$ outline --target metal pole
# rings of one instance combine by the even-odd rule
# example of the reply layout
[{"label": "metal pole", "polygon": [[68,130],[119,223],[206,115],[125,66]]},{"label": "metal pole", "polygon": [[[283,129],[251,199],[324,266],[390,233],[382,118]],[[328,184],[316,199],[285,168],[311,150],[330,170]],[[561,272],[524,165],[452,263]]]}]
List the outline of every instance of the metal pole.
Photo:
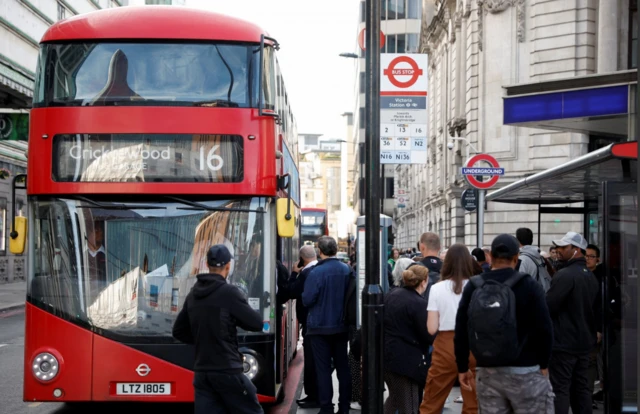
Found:
[{"label": "metal pole", "polygon": [[365,6],[366,22],[366,60],[365,123],[366,181],[365,232],[365,245],[366,281],[362,294],[362,305],[363,325],[362,329],[363,347],[363,412],[370,414],[383,414],[383,354],[383,294],[380,284],[380,169],[380,125],[379,121],[380,107],[380,14],[381,2],[377,0],[366,0]]},{"label": "metal pole", "polygon": [[478,194],[478,202],[477,225],[477,247],[481,248],[483,247],[484,225],[484,216],[485,198],[485,194],[486,190],[479,189]]}]

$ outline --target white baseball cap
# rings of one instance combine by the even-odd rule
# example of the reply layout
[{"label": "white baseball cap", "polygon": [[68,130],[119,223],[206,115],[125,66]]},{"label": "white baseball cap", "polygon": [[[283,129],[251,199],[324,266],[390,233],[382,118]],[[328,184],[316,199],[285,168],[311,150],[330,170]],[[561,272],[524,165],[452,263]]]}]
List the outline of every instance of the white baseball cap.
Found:
[{"label": "white baseball cap", "polygon": [[574,232],[568,232],[562,239],[558,240],[553,240],[552,243],[557,246],[561,247],[569,245],[572,245],[581,249],[586,250],[588,244],[581,234]]}]

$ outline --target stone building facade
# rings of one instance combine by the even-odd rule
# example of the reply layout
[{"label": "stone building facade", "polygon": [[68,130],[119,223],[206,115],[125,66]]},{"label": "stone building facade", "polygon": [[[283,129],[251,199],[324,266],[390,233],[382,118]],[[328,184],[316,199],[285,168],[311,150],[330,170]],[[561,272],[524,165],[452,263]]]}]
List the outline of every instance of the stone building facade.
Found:
[{"label": "stone building facade", "polygon": [[[467,212],[461,207],[460,198],[462,191],[469,186],[459,171],[466,160],[467,151],[492,154],[506,171],[495,188],[501,187],[537,172],[563,163],[616,139],[579,133],[503,125],[503,100],[505,86],[581,77],[607,71],[623,70],[633,66],[630,47],[637,35],[630,34],[631,22],[630,15],[637,12],[634,0],[425,0],[421,30],[420,51],[429,55],[429,154],[427,165],[396,166],[396,188],[406,188],[410,193],[408,208],[396,211],[396,245],[402,248],[415,246],[420,234],[425,231],[440,233],[444,247],[457,243],[476,246],[476,212]],[[505,232],[513,234],[518,227],[526,226],[533,230],[537,240],[538,218],[537,206],[488,202],[485,212],[483,245],[489,245],[495,235]],[[581,231],[581,217],[541,215],[540,245],[546,251],[553,238],[570,230]],[[600,6],[616,3],[614,19]],[[611,32],[606,22],[616,24],[619,30]],[[599,48],[604,57],[599,62]],[[451,140],[451,136],[468,140]],[[607,18],[598,17],[600,11]]]}]

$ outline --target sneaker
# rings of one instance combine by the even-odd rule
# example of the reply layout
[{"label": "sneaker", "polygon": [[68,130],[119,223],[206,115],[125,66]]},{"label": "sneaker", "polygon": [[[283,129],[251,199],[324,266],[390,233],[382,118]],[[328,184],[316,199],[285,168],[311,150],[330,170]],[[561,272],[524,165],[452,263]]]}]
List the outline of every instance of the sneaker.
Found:
[{"label": "sneaker", "polygon": [[361,405],[357,402],[351,402],[350,407],[351,410],[354,410],[361,411],[362,409]]},{"label": "sneaker", "polygon": [[453,401],[456,403],[463,403],[463,398],[464,397],[460,396],[458,397]]}]

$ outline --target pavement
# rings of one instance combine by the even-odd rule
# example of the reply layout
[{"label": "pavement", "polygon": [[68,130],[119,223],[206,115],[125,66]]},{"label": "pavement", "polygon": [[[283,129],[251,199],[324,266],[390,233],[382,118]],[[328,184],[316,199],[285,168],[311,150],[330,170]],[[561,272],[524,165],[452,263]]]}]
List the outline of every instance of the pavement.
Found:
[{"label": "pavement", "polygon": [[15,282],[3,284],[0,284],[0,312],[8,311],[23,308],[25,304],[26,296],[26,284],[25,280],[20,282]]}]

